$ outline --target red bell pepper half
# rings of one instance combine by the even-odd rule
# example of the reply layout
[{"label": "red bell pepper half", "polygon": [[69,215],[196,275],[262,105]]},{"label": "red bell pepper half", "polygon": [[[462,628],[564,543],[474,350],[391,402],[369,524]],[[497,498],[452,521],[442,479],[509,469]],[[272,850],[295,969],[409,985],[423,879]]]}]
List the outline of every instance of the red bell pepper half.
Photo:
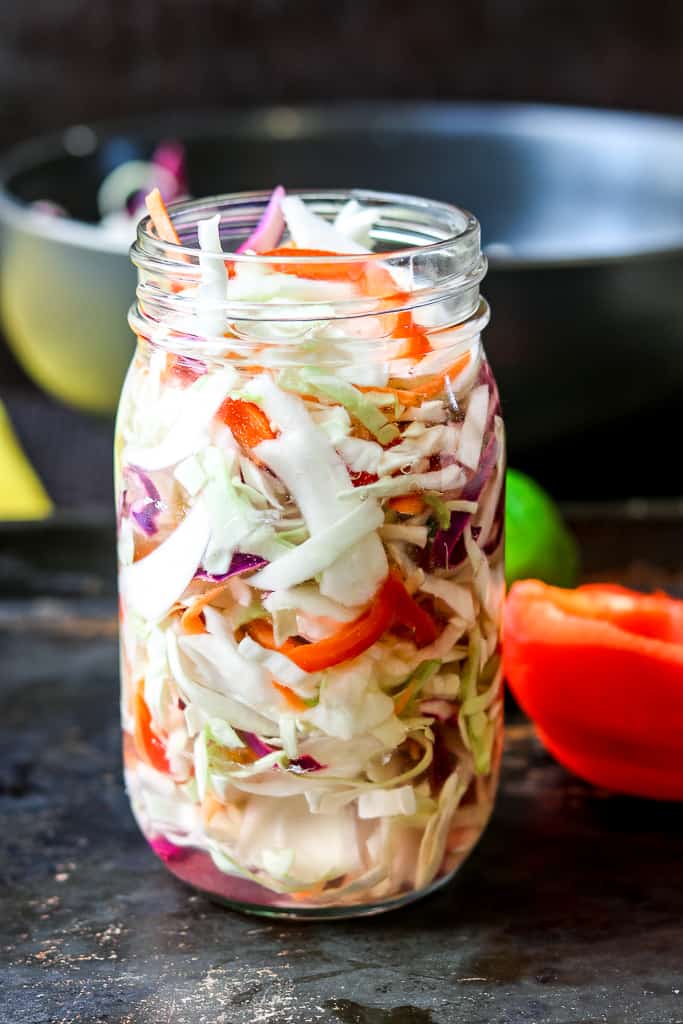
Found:
[{"label": "red bell pepper half", "polygon": [[683,602],[661,593],[646,595],[615,585],[588,585],[567,591],[530,580],[516,583],[509,593],[505,611],[504,662],[507,679],[516,699],[535,724],[543,744],[563,765],[589,782],[620,792],[659,799],[683,799]]}]

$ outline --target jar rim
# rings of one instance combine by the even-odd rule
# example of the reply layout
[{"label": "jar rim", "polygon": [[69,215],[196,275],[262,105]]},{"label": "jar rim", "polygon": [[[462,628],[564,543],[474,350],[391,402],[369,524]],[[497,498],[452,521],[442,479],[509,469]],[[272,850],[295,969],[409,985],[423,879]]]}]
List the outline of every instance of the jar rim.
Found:
[{"label": "jar rim", "polygon": [[[208,253],[192,245],[167,242],[157,235],[150,216],[140,222],[137,242],[131,247],[131,258],[138,271],[137,301],[128,318],[137,334],[141,322],[222,342],[223,322],[308,322],[344,320],[443,304],[443,322],[461,323],[475,313],[479,304],[479,285],[487,270],[486,257],[481,253],[479,223],[471,213],[451,204],[395,193],[356,189],[311,191],[301,189],[290,192],[328,222],[353,199],[365,210],[374,212],[372,223],[363,225],[375,250],[347,253],[263,255],[227,251],[226,240],[241,244],[259,222],[272,193],[267,191],[242,192],[186,201],[169,207],[181,243],[197,237],[198,222],[219,215],[220,252]],[[278,272],[284,263],[329,268],[333,279],[341,268],[377,268],[389,272],[378,276],[377,289],[332,295],[315,291],[294,301],[282,294],[269,299],[251,297],[229,287],[226,295],[213,296],[200,289],[209,261],[226,264],[229,279],[238,269],[257,268]]]},{"label": "jar rim", "polygon": [[[465,252],[474,246],[479,254],[480,225],[476,217],[466,209],[449,203],[408,194],[359,189],[287,189],[287,195],[311,202],[343,203],[353,199],[369,204],[382,204],[385,208],[399,207],[407,212],[440,214],[444,224],[459,225],[459,230],[452,226],[447,234],[435,241],[361,253],[339,253],[320,255],[268,255],[224,250],[224,258],[246,265],[335,265],[383,262],[423,255],[437,255],[442,251],[452,250],[459,242]],[[269,189],[228,193],[171,203],[167,208],[175,227],[195,226],[202,214],[207,217],[223,212],[240,204],[266,205],[272,194]],[[200,247],[164,241],[154,232],[150,215],[138,222],[136,242],[130,248],[131,261],[137,266],[146,262],[145,257],[162,259],[166,263],[185,263],[188,258],[198,261],[201,251]]]}]

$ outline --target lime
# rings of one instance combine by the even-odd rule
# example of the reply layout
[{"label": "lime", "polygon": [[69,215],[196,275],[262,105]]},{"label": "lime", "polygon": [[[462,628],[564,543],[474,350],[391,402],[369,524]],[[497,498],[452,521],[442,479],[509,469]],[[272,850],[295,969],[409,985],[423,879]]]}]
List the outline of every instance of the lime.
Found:
[{"label": "lime", "polygon": [[52,504],[39,479],[21,447],[3,404],[0,401],[0,479],[2,483],[0,490],[0,519],[28,520],[45,518],[52,512]]},{"label": "lime", "polygon": [[555,503],[545,491],[528,476],[511,468],[507,473],[505,518],[506,538],[506,552],[505,557],[506,579],[508,587],[517,579],[534,578],[553,585],[568,587],[576,585],[579,566],[578,548],[575,539],[566,526]]}]

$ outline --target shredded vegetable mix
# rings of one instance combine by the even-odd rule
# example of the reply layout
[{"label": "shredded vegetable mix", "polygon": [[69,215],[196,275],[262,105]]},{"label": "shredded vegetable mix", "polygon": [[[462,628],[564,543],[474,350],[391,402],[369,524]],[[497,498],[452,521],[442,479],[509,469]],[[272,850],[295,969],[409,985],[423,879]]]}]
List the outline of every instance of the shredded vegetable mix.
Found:
[{"label": "shredded vegetable mix", "polygon": [[[503,589],[502,530],[504,439],[498,397],[476,332],[433,332],[410,306],[410,281],[370,256],[376,212],[350,200],[332,223],[278,186],[254,230],[232,254],[223,250],[220,216],[198,223],[199,281],[169,273],[168,293],[184,311],[183,326],[159,344],[143,338],[127,382],[118,423],[117,461],[124,722],[128,787],[136,816],[153,849],[178,876],[229,900],[278,908],[352,907],[387,903],[426,888],[455,869],[481,833],[490,813],[501,746],[500,624]],[[154,234],[167,244],[170,265],[179,234],[158,190],[146,198]],[[335,320],[335,302],[355,300],[368,313]],[[231,296],[259,311],[250,318],[230,319]],[[268,303],[288,304],[289,320],[266,318]]]}]

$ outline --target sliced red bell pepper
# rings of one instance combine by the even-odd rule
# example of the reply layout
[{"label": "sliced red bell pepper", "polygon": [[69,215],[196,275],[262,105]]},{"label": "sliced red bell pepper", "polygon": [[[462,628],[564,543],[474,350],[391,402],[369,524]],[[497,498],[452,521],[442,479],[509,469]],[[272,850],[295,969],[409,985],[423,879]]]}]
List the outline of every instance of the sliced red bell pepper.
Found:
[{"label": "sliced red bell pepper", "polygon": [[141,679],[138,684],[134,698],[134,735],[135,745],[138,755],[160,772],[168,773],[170,768],[163,742],[152,729],[152,720],[150,712],[144,697],[144,680]]},{"label": "sliced red bell pepper", "polygon": [[356,472],[350,472],[351,481],[354,487],[359,487],[368,485],[377,482],[379,478],[376,474],[363,471]]},{"label": "sliced red bell pepper", "polygon": [[533,580],[515,583],[507,599],[505,614],[504,659],[506,675],[517,700],[536,725],[542,741],[561,763],[587,780],[617,791],[661,799],[683,799],[683,602],[661,593],[645,595],[618,586],[597,584],[566,591]]},{"label": "sliced red bell pepper", "polygon": [[217,415],[230,429],[237,442],[244,448],[253,448],[263,441],[272,439],[276,437],[265,414],[257,405],[238,399],[226,398],[219,409]]},{"label": "sliced red bell pepper", "polygon": [[[308,279],[338,280],[358,282],[365,276],[365,265],[363,261],[353,260],[343,261],[340,254],[325,250],[301,248],[293,246],[282,246],[261,254],[265,257],[310,257],[315,261],[310,263],[290,262],[272,264],[274,271]],[[326,257],[334,257],[334,262],[325,263],[320,261]]]},{"label": "sliced red bell pepper", "polygon": [[382,586],[370,609],[351,622],[346,624],[331,636],[312,643],[300,643],[292,639],[287,640],[282,646],[276,648],[271,625],[263,619],[248,624],[247,629],[253,639],[268,649],[279,650],[306,672],[320,671],[356,657],[373,645],[392,624],[394,615],[394,602],[397,588],[391,576]]},{"label": "sliced red bell pepper", "polygon": [[425,330],[417,325],[414,321],[411,313],[405,310],[397,315],[397,324],[391,336],[398,339],[404,339],[404,343],[397,355],[398,357],[417,358],[426,354],[432,350],[428,335]]},{"label": "sliced red bell pepper", "polygon": [[272,626],[265,620],[255,620],[246,627],[248,633],[255,641],[268,649],[276,650],[285,655],[303,670],[309,672],[321,671],[356,657],[372,646],[390,628],[397,623],[413,630],[417,647],[422,647],[436,639],[438,629],[431,616],[420,607],[407,592],[398,574],[392,572],[383,583],[368,610],[351,622],[344,625],[332,635],[321,640],[310,643],[300,642],[291,638],[278,648],[275,644]]},{"label": "sliced red bell pepper", "polygon": [[[345,281],[356,284],[363,295],[381,297],[392,305],[399,306],[407,300],[408,294],[398,291],[396,282],[389,269],[371,258],[365,261],[354,258],[344,259],[344,254],[324,250],[300,248],[295,246],[282,246],[260,254],[266,257],[309,257],[314,261],[310,263],[289,262],[275,263],[272,266],[275,271],[309,279]],[[333,258],[331,262],[323,262],[326,256]],[[356,254],[347,254],[351,257]]]}]

